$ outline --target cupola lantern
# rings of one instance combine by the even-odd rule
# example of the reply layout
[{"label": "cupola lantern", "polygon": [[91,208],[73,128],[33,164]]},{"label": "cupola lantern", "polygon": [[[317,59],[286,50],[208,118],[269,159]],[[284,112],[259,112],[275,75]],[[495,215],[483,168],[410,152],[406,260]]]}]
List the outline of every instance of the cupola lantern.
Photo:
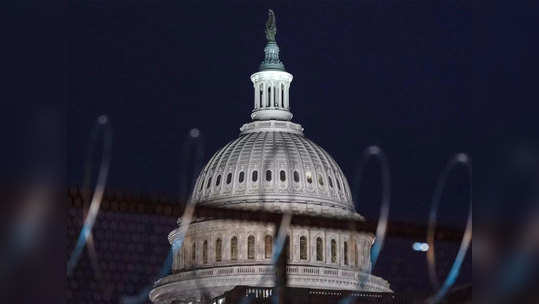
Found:
[{"label": "cupola lantern", "polygon": [[275,15],[271,8],[268,12],[268,18],[265,28],[267,43],[264,50],[265,54],[264,60],[260,65],[259,71],[251,75],[251,79],[254,89],[254,105],[251,117],[254,120],[279,120],[290,121],[294,115],[290,112],[289,97],[289,92],[290,84],[293,78],[292,74],[285,71],[284,65],[279,58],[279,48],[275,39],[277,29]]}]

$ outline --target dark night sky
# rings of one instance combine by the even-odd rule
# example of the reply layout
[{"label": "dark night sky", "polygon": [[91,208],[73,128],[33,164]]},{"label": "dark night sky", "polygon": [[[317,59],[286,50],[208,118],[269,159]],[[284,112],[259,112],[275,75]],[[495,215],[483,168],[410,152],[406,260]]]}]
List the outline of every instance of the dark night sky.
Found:
[{"label": "dark night sky", "polygon": [[[537,41],[526,29],[533,21],[533,14],[516,8],[489,21],[489,31],[483,32],[482,19],[477,16],[478,8],[466,1],[336,1],[283,2],[256,6],[252,1],[233,1],[226,4],[192,1],[96,1],[73,3],[69,11],[67,96],[68,100],[68,185],[81,184],[85,157],[90,131],[97,116],[106,113],[110,118],[114,132],[112,164],[108,188],[133,192],[178,194],[181,146],[189,130],[196,127],[202,131],[206,145],[205,161],[220,147],[237,136],[242,123],[249,122],[253,96],[250,75],[258,70],[265,44],[264,27],[267,8],[273,8],[277,17],[277,39],[287,71],[294,75],[290,99],[295,122],[302,123],[307,136],[328,151],[338,161],[351,183],[363,148],[373,144],[381,146],[389,158],[392,177],[392,218],[425,222],[436,179],[448,159],[456,152],[469,152],[474,161],[474,186],[479,189],[492,172],[488,170],[497,159],[492,147],[513,144],[522,140],[537,144],[533,112],[510,106],[525,98],[526,91],[518,88],[531,85],[509,76],[529,68],[528,61],[536,62]],[[468,196],[463,171],[458,171],[452,178],[442,209],[443,219],[463,226]],[[379,185],[375,163],[369,168],[360,198],[360,212],[374,218],[377,214]],[[497,87],[496,100],[489,98],[488,86]]]}]

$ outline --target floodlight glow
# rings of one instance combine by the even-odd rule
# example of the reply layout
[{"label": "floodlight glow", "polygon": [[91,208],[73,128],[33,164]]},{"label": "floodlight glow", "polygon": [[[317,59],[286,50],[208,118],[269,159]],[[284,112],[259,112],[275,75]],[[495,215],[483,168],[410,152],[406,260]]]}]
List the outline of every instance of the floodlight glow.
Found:
[{"label": "floodlight glow", "polygon": [[429,249],[429,245],[427,243],[419,242],[414,242],[412,248],[416,251],[427,252]]}]

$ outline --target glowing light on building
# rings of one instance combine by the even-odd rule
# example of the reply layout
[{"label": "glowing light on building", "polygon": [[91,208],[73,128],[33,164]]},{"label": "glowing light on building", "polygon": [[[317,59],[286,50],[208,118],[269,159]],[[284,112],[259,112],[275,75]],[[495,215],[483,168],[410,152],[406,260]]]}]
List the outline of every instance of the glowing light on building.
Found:
[{"label": "glowing light on building", "polygon": [[429,245],[427,243],[419,242],[414,242],[412,246],[413,250],[416,251],[427,252],[429,249]]}]

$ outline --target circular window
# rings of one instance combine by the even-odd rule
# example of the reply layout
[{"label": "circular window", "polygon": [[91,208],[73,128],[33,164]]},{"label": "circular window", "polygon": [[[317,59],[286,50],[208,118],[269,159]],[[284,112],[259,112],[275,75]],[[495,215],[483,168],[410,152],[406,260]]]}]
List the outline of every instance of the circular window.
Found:
[{"label": "circular window", "polygon": [[231,183],[232,177],[232,173],[229,173],[227,176],[226,183],[229,184]]},{"label": "circular window", "polygon": [[286,174],[284,170],[281,170],[280,173],[280,179],[283,183],[286,179]]},{"label": "circular window", "polygon": [[272,180],[272,172],[271,170],[267,170],[266,173],[266,181],[268,181],[268,182]]},{"label": "circular window", "polygon": [[209,188],[211,184],[212,179],[211,176],[208,180],[207,184],[207,188]]},{"label": "circular window", "polygon": [[318,181],[321,186],[325,185],[324,184],[323,178],[321,174],[318,174]]},{"label": "circular window", "polygon": [[216,186],[219,186],[221,181],[221,175],[218,175],[216,181]]},{"label": "circular window", "polygon": [[255,182],[257,181],[258,177],[258,170],[257,172],[256,170],[252,172],[252,181]]},{"label": "circular window", "polygon": [[295,170],[293,174],[294,180],[297,184],[299,181],[299,173],[296,171]]},{"label": "circular window", "polygon": [[330,187],[333,188],[333,183],[332,179],[328,174],[328,182]]}]

